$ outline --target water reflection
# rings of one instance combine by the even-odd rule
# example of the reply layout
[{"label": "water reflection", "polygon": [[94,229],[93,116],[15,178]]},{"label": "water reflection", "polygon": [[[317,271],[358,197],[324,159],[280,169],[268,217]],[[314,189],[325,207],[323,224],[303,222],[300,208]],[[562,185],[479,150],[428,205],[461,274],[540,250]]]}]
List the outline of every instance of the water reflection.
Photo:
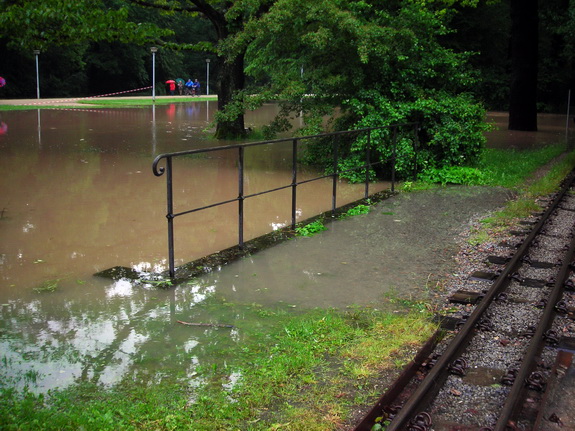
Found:
[{"label": "water reflection", "polygon": [[[124,379],[154,383],[169,378],[200,384],[194,369],[199,366],[225,360],[223,351],[240,343],[248,330],[261,324],[249,306],[225,307],[216,282],[202,280],[167,291],[148,285],[134,285],[124,281],[112,282],[92,276],[95,272],[120,264],[142,271],[159,272],[166,268],[165,183],[151,173],[151,161],[159,153],[214,146],[204,133],[217,106],[212,102],[194,102],[138,109],[96,109],[11,111],[3,114],[3,122],[10,125],[10,131],[0,137],[0,208],[2,212],[0,219],[0,359],[4,365],[0,370],[0,384],[41,391],[82,381],[114,384]],[[177,203],[184,208],[237,195],[236,158],[214,152],[210,157],[178,161]],[[176,256],[190,260],[233,245],[237,239],[237,208],[229,205],[192,216],[177,225]],[[291,182],[290,151],[280,147],[271,150],[258,147],[246,152],[246,194],[273,186]],[[246,240],[290,223],[290,193],[279,192],[250,200],[246,207]],[[299,188],[297,215],[305,218],[331,207],[331,182]],[[363,187],[340,185],[338,202],[342,204],[362,197]],[[249,125],[266,123],[277,110],[272,104],[246,118]],[[188,327],[177,321],[234,324],[234,329],[211,326]],[[231,385],[237,376],[224,378]]]},{"label": "water reflection", "polygon": [[158,382],[164,379],[188,379],[198,365],[206,362],[213,363],[215,357],[225,360],[220,350],[241,342],[239,329],[207,326],[193,327],[180,325],[177,321],[217,323],[219,319],[235,322],[234,316],[217,314],[214,300],[215,286],[194,284],[182,289],[167,291],[136,289],[128,283],[118,281],[100,292],[82,287],[85,300],[69,300],[59,292],[31,301],[11,301],[1,307],[2,322],[0,334],[0,349],[3,366],[0,370],[0,381],[7,386],[21,387],[28,385],[32,390],[42,391],[84,381],[103,384],[116,383],[124,379],[146,382]]},{"label": "water reflection", "polygon": [[[36,110],[5,112],[5,119],[11,123],[11,131],[0,140],[0,167],[5,174],[0,179],[2,218],[2,254],[4,263],[0,267],[0,298],[21,295],[17,290],[32,287],[50,277],[65,280],[87,279],[95,272],[118,265],[151,270],[163,269],[167,253],[165,217],[165,183],[151,174],[151,160],[159,153],[213,146],[216,142],[209,140],[203,132],[208,125],[216,106],[211,102],[194,102],[141,109]],[[224,154],[214,154],[207,158],[183,160],[178,166],[176,199],[181,208],[187,209],[205,201],[215,201],[237,196],[236,159]],[[229,205],[179,222],[176,255],[182,263],[228,247],[237,242],[236,209]],[[255,148],[246,153],[246,183],[250,191],[269,183],[286,185],[291,180],[284,149]],[[275,193],[261,199],[255,199],[246,207],[246,239],[260,235],[289,222],[289,206],[283,194]],[[329,209],[329,181],[315,188],[301,188],[298,211],[302,218]],[[361,198],[363,188],[342,184],[339,204]],[[267,121],[274,113],[271,105],[264,113],[259,112],[247,121]]]},{"label": "water reflection", "polygon": [[[289,311],[311,306],[340,306],[377,301],[391,288],[407,289],[413,295],[430,274],[444,270],[457,225],[479,211],[500,205],[507,198],[502,191],[476,191],[467,195],[436,194],[424,199],[404,195],[403,202],[393,201],[368,223],[358,217],[337,225],[310,248],[304,239],[281,245],[269,253],[257,255],[178,288],[163,290],[151,284],[133,284],[126,281],[111,282],[91,276],[95,272],[117,265],[130,266],[138,270],[158,272],[166,267],[165,183],[151,174],[150,161],[160,153],[215,145],[201,133],[208,126],[216,105],[205,101],[139,109],[29,110],[3,113],[2,123],[10,125],[9,132],[0,136],[0,236],[0,385],[43,391],[84,381],[109,384],[130,380],[150,384],[172,379],[194,386],[204,383],[197,368],[227,361],[251,332],[267,328],[274,322],[262,319],[258,304]],[[236,196],[237,175],[235,158],[216,152],[208,158],[178,160],[177,201],[184,209]],[[191,260],[235,243],[237,207],[229,205],[192,216],[177,225],[176,254]],[[247,153],[246,194],[291,182],[290,149],[257,147]],[[252,199],[246,205],[246,230],[248,238],[285,225],[290,219],[290,190]],[[298,187],[298,216],[306,217],[331,207],[331,182]],[[490,145],[502,142],[535,145],[557,138],[556,126],[520,141],[503,127]],[[364,188],[340,186],[340,204],[361,197]],[[246,119],[260,125],[275,113],[273,104]],[[233,373],[223,377],[224,388],[232,386],[240,376]],[[426,214],[431,223],[420,223],[420,214]],[[181,325],[178,321],[207,324],[198,326]],[[49,279],[54,291],[41,284]]]}]

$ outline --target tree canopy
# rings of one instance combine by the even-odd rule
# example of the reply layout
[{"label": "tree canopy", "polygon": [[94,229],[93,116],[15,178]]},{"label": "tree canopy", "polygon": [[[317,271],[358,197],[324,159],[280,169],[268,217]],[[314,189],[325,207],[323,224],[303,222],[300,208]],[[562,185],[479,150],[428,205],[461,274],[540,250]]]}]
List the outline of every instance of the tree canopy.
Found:
[{"label": "tree canopy", "polygon": [[[417,1],[390,1],[386,2],[317,0],[313,2],[277,0],[264,15],[246,23],[243,31],[226,40],[224,49],[233,56],[235,52],[245,52],[246,73],[253,81],[243,92],[237,92],[236,108],[231,110],[231,115],[245,108],[251,108],[268,100],[277,100],[282,107],[280,114],[269,129],[270,133],[285,130],[290,123],[287,118],[295,113],[303,113],[307,133],[321,131],[323,117],[338,107],[341,113],[331,125],[336,129],[350,129],[388,125],[399,122],[418,121],[424,131],[419,136],[424,164],[430,167],[443,163],[458,165],[471,162],[478,154],[484,142],[483,108],[475,102],[468,92],[475,81],[473,72],[466,64],[469,54],[456,52],[443,46],[438,40],[449,32],[447,25],[448,15],[444,8],[424,7]],[[412,171],[411,156],[414,144],[404,140],[398,157],[405,162],[399,168],[404,174]],[[344,155],[341,164],[346,166],[360,159],[365,142],[358,142]],[[383,144],[376,149],[381,160],[388,159],[391,149]],[[321,161],[323,153],[327,165],[331,159],[327,149],[314,152],[314,161]]]},{"label": "tree canopy", "polygon": [[[319,131],[322,117],[338,109],[339,115],[330,123],[332,128],[345,129],[388,124],[398,121],[417,120],[424,126],[419,137],[424,146],[426,166],[433,167],[444,163],[461,165],[474,159],[482,145],[482,101],[488,108],[505,109],[509,107],[511,64],[508,54],[512,5],[522,5],[512,0],[331,0],[119,0],[20,0],[0,0],[0,56],[11,59],[1,66],[0,74],[11,74],[22,82],[32,81],[32,69],[26,62],[32,60],[32,49],[41,49],[51,71],[49,90],[63,96],[68,92],[82,93],[114,91],[119,82],[136,86],[150,81],[149,46],[159,45],[158,73],[176,75],[205,66],[204,58],[211,55],[218,75],[218,138],[244,134],[243,112],[273,99],[282,105],[281,115],[266,129],[270,134],[286,129],[289,115],[302,112],[308,131]],[[539,4],[539,109],[556,109],[565,90],[574,84],[572,47],[575,43],[575,0],[551,0]],[[10,86],[2,94],[21,97],[28,90]],[[347,156],[353,161],[353,148]]]},{"label": "tree canopy", "polygon": [[130,22],[128,8],[121,2],[98,0],[23,0],[17,1],[3,0],[0,4],[2,11],[0,15],[0,39],[5,40],[8,47],[31,51],[33,49],[42,50],[52,46],[74,45],[88,41],[121,41],[125,43],[141,43],[172,34],[172,30],[162,29],[150,22]]}]

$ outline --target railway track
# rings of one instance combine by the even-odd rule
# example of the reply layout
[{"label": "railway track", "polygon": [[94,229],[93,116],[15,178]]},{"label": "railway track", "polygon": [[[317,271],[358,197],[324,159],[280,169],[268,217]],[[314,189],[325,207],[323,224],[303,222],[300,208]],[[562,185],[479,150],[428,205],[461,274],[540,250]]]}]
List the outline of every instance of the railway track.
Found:
[{"label": "railway track", "polygon": [[432,339],[393,386],[356,427],[355,431],[383,430],[390,431],[481,431],[575,429],[560,411],[551,411],[549,407],[571,365],[575,344],[575,261],[575,173],[565,180],[560,192],[548,199],[547,208],[524,225],[525,229],[514,233],[514,240],[503,244],[499,255],[488,256],[483,270],[470,273],[465,288],[454,293],[449,299],[455,309],[453,315],[442,320],[443,336],[439,343]]}]

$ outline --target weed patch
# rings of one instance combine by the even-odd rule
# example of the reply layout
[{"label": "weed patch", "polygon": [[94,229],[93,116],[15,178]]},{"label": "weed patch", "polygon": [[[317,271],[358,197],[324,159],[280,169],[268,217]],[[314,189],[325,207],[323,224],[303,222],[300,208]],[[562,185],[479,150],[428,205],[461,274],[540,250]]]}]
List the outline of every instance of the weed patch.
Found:
[{"label": "weed patch", "polygon": [[296,227],[295,231],[298,236],[304,236],[309,237],[314,235],[320,232],[327,230],[322,220],[317,220],[313,222],[303,226]]},{"label": "weed patch", "polygon": [[397,369],[436,329],[428,317],[419,313],[391,314],[368,309],[356,309],[346,313],[317,309],[302,314],[286,313],[272,313],[269,318],[260,317],[271,324],[272,331],[251,334],[233,362],[225,363],[220,367],[196,368],[197,373],[205,383],[199,386],[172,381],[139,386],[129,379],[112,388],[85,382],[69,388],[40,395],[8,389],[0,390],[0,429],[57,430],[67,429],[130,430],[249,430],[253,431],[277,429],[326,431],[339,429],[352,416],[356,405],[374,401],[379,394],[374,388],[382,370]]}]

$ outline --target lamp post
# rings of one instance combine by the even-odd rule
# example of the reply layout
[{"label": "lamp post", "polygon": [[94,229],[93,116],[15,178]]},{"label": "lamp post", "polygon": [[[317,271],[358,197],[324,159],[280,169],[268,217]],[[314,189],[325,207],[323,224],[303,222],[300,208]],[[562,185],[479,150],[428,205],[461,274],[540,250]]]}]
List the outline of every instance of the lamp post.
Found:
[{"label": "lamp post", "polygon": [[39,76],[39,68],[38,57],[40,53],[40,50],[33,50],[33,52],[35,56],[36,71],[37,91],[37,98],[40,99],[40,95]]},{"label": "lamp post", "polygon": [[206,95],[209,95],[209,81],[210,67],[209,69],[210,63],[210,59],[206,59],[207,70],[206,87]]},{"label": "lamp post", "polygon": [[154,103],[155,101],[155,55],[158,49],[156,46],[150,48],[150,49],[152,53],[152,99]]}]

